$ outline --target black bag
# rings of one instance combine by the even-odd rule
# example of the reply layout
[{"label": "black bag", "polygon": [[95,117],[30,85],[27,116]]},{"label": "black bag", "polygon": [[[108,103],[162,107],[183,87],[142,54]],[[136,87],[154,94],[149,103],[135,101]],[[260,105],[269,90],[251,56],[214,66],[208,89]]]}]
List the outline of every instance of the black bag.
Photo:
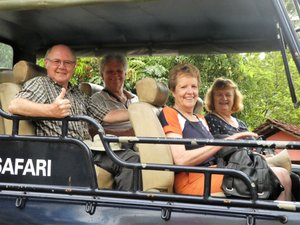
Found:
[{"label": "black bag", "polygon": [[[275,150],[274,148],[266,147],[257,147],[255,148],[255,152],[256,152],[263,155],[268,156],[274,156],[275,154]],[[262,138],[264,137],[263,136],[259,136],[261,137],[256,138],[256,140],[266,140]]]},{"label": "black bag", "polygon": [[[259,199],[276,199],[279,195],[284,189],[279,180],[272,170],[268,166],[266,161],[263,156],[254,152],[248,148],[229,147],[225,147],[217,154],[218,158],[218,167],[238,170],[244,172],[256,186],[257,191]],[[231,196],[245,198],[251,198],[250,190],[248,188],[242,180],[236,177],[225,175],[223,179],[222,186],[222,190],[226,196]]]}]

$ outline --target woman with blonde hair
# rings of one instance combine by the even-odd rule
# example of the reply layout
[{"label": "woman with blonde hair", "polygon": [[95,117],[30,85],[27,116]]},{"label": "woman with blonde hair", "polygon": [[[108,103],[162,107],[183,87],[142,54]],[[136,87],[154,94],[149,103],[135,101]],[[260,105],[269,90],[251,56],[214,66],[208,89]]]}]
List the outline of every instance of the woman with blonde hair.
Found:
[{"label": "woman with blonde hair", "polygon": [[240,132],[248,131],[246,124],[242,121],[232,116],[233,113],[241,112],[244,108],[243,101],[243,97],[236,84],[232,80],[223,78],[216,78],[212,85],[208,90],[205,96],[205,108],[208,113],[205,117],[210,129],[210,132],[214,135],[231,135],[235,133]]},{"label": "woman with blonde hair", "polygon": [[[243,110],[243,97],[236,84],[232,80],[223,78],[222,77],[216,79],[208,90],[205,96],[205,107],[208,113],[205,117],[209,127],[210,131],[215,137],[219,136],[229,135],[233,135],[240,132],[244,132],[248,131],[246,124],[242,121],[232,116],[233,113],[239,112]],[[285,190],[279,195],[278,200],[291,200],[291,188],[292,184],[289,172],[284,168],[280,167],[276,167],[270,166],[279,179]]]}]

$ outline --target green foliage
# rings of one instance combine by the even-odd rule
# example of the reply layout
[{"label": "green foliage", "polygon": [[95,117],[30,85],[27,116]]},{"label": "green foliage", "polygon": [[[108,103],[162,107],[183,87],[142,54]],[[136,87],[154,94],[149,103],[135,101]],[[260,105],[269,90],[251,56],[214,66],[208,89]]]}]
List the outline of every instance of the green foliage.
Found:
[{"label": "green foliage", "polygon": [[73,77],[71,81],[72,84],[76,84],[77,85],[82,82],[89,82],[97,84],[101,84],[99,66],[99,58],[94,57],[92,58],[81,58],[77,59],[77,63],[74,76]]},{"label": "green foliage", "polygon": [[[268,118],[276,119],[290,123],[296,124],[300,124],[299,117],[299,109],[294,109],[291,99],[288,87],[285,73],[280,52],[266,53],[264,58],[261,54],[245,54],[243,60],[244,76],[237,82],[239,87],[245,98],[244,102],[245,108],[243,112],[239,115],[242,120],[246,121],[250,128],[254,128],[264,122]],[[293,75],[294,83],[297,91],[300,87],[300,77],[292,60],[290,57],[289,62],[290,68]]]}]

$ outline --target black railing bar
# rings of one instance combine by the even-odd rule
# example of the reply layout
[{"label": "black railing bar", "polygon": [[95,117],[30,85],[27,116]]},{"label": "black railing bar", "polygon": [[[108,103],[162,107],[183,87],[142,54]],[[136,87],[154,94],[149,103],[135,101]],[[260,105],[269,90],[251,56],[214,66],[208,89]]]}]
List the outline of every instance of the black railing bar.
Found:
[{"label": "black railing bar", "polygon": [[[283,208],[279,207],[277,202],[271,201],[258,201],[254,204],[248,200],[240,199],[227,199],[223,198],[213,199],[209,204],[205,201],[199,196],[184,196],[180,199],[174,195],[168,194],[150,193],[157,196],[154,198],[149,198],[149,193],[129,194],[125,192],[111,191],[110,195],[102,190],[98,190],[96,195],[76,195],[72,194],[70,195],[51,193],[45,194],[28,192],[26,193],[19,193],[13,192],[9,193],[5,192],[0,192],[0,196],[3,195],[13,197],[24,197],[29,199],[31,198],[44,200],[61,201],[70,201],[79,203],[83,204],[86,202],[91,201],[100,204],[110,205],[115,206],[122,207],[122,205],[141,206],[151,205],[153,207],[168,208],[177,209],[181,211],[185,209],[189,210],[193,209],[200,210],[203,206],[205,210],[208,207],[212,208],[213,207],[217,208],[224,207],[243,207],[259,209],[269,209],[282,212]],[[300,205],[294,202],[290,202],[287,204],[292,204],[293,212],[300,212]],[[140,201],[136,201],[137,198]]]},{"label": "black railing bar", "polygon": [[0,108],[0,115],[4,118],[10,120],[17,121],[21,121],[25,120],[30,121],[37,121],[44,120],[57,121],[68,120],[68,117],[62,118],[43,117],[33,117],[17,115],[14,114],[10,114],[4,111]]},{"label": "black railing bar", "polygon": [[[145,200],[149,200],[154,202],[161,201],[165,201],[172,205],[180,204],[179,208],[183,204],[196,204],[197,206],[202,204],[207,205],[218,207],[218,206],[237,207],[248,207],[246,208],[252,207],[256,209],[269,209],[281,211],[284,207],[279,207],[279,204],[286,204],[289,211],[300,211],[300,203],[292,202],[284,202],[278,203],[272,200],[261,200],[253,201],[248,198],[241,199],[235,198],[217,197],[211,196],[207,199],[204,199],[204,196],[186,195],[174,194],[159,192],[134,192],[134,198]],[[100,197],[102,201],[107,197],[116,197],[113,191],[107,192],[107,189],[104,194],[101,189],[96,192],[102,192]],[[129,201],[135,202],[131,194],[128,194]],[[118,199],[113,201],[119,202]]]},{"label": "black railing bar", "polygon": [[68,131],[68,121],[66,120],[62,120],[62,127],[61,125],[62,129],[61,127],[62,131],[62,132],[61,136],[64,137],[62,138],[67,137]]},{"label": "black railing bar", "polygon": [[3,118],[12,120],[12,116],[14,116],[6,112],[1,108],[0,109],[0,114]]},{"label": "black railing bar", "polygon": [[133,143],[132,144],[142,143],[149,144],[170,144],[193,145],[202,145],[225,146],[231,146],[254,147],[276,148],[281,149],[286,148],[293,149],[300,149],[300,141],[276,141],[254,140],[235,140],[213,139],[198,139],[178,138],[156,137],[138,137],[124,136],[120,137],[114,136],[103,136],[103,141],[106,142]]},{"label": "black railing bar", "polygon": [[142,172],[140,168],[134,168],[133,171],[133,178],[134,178],[132,182],[133,182],[133,192],[139,191],[140,189],[140,183],[142,186],[142,177],[141,179]]},{"label": "black railing bar", "polygon": [[[139,144],[137,143],[154,144],[176,144],[181,145],[179,144],[203,145],[226,146],[230,146],[253,147],[261,147],[270,148],[285,149],[283,148],[291,149],[300,150],[300,141],[278,141],[244,140],[234,140],[212,139],[186,139],[182,138],[182,139],[158,137],[122,137],[104,136],[104,140],[108,142],[128,143]],[[18,138],[18,140],[25,140],[38,141],[42,138],[46,138],[50,141],[51,140],[55,141],[59,138],[60,141],[67,140],[69,137],[53,136],[39,136],[19,135],[15,135],[13,138]],[[4,135],[2,136],[11,138],[10,136]]]},{"label": "black railing bar", "polygon": [[45,141],[46,138],[48,142],[53,142],[57,143],[58,141],[61,143],[67,142],[71,141],[85,146],[88,150],[89,149],[83,141],[70,137],[52,136],[41,136],[23,135],[17,135],[13,136],[5,135],[1,135],[1,140],[4,141],[25,141],[36,142]]},{"label": "black railing bar", "polygon": [[71,121],[85,121],[94,125],[98,128],[102,128],[102,126],[96,120],[91,117],[87,116],[68,116],[64,118],[43,117],[36,117],[24,116],[12,114],[10,114],[4,111],[0,108],[0,116],[1,116],[6,119],[18,121],[26,120],[31,121],[39,121],[43,120],[56,121],[64,121],[62,120]]},{"label": "black railing bar", "polygon": [[[20,126],[18,125],[20,121],[41,121],[45,120],[52,121],[62,121],[62,136],[66,136],[68,127],[68,122],[71,121],[85,121],[96,126],[99,132],[103,132],[103,129],[101,125],[94,119],[88,116],[70,116],[63,118],[42,117],[36,117],[22,116],[18,115],[10,114],[4,111],[0,108],[0,116],[1,116],[6,119],[14,121],[13,122],[13,129],[15,125],[16,127]],[[11,132],[14,134],[18,134],[18,129]]]},{"label": "black railing bar", "polygon": [[[165,201],[169,203],[174,201],[179,202],[182,204],[195,204],[208,203],[204,201],[202,196],[182,195],[175,195],[170,193],[152,192],[132,192],[103,189],[103,190],[99,189],[94,191],[86,191],[80,190],[76,192],[67,192],[67,194],[62,190],[57,191],[55,190],[43,192],[43,190],[38,191],[37,189],[31,190],[22,190],[16,188],[11,190],[5,190],[3,189],[0,193],[0,195],[10,196],[12,197],[16,196],[41,198],[41,192],[44,199],[69,199],[81,201],[87,201],[96,200],[105,202],[109,202],[113,201],[117,203],[125,201],[134,201],[138,199],[144,201],[149,201],[153,202],[158,201]],[[232,199],[232,201],[228,202],[229,204],[233,202],[234,203],[238,201],[240,205],[244,203],[247,207],[251,203],[249,199]],[[212,198],[212,203],[215,199],[219,200],[214,203],[219,202],[224,203],[225,197],[221,200],[216,198]],[[105,199],[109,199],[112,198],[111,200],[103,200]]]},{"label": "black railing bar", "polygon": [[19,120],[16,118],[13,119],[12,128],[12,135],[17,135],[19,132]]},{"label": "black railing bar", "polygon": [[[180,172],[193,172],[197,173],[216,174],[228,175],[235,176],[243,180],[244,182],[249,184],[249,189],[255,192],[255,188],[253,187],[251,181],[248,176],[244,173],[240,171],[232,169],[202,167],[199,167],[170,165],[152,164],[137,164],[125,163],[121,160],[121,164],[125,164],[126,167],[144,170],[162,170]],[[67,186],[55,185],[41,185],[31,184],[23,183],[25,184],[15,183],[10,183],[0,182],[0,190],[14,190],[16,191],[21,190],[44,191],[54,192],[67,193],[78,193],[76,194],[85,193],[91,193],[98,188],[86,187]]]},{"label": "black railing bar", "polygon": [[17,183],[1,182],[0,185],[0,190],[6,190],[21,191],[42,192],[68,194],[92,194],[97,189],[93,189],[90,187],[85,186],[85,187],[70,186],[56,185],[41,185],[37,184]]},{"label": "black railing bar", "polygon": [[[204,173],[205,177],[204,175],[204,193],[203,197],[205,200],[209,200],[209,198],[211,195],[211,173]],[[253,196],[255,200],[257,199],[257,195],[255,194],[256,195],[252,196],[253,199]]]},{"label": "black railing bar", "polygon": [[[58,200],[63,199],[63,200],[68,199],[75,201],[88,201],[95,200],[103,202],[113,202],[117,203],[125,201],[133,201],[132,204],[135,203],[138,205],[141,203],[134,201],[138,199],[143,201],[160,202],[165,201],[169,203],[174,201],[181,202],[180,204],[207,204],[207,201],[203,201],[203,197],[201,196],[181,195],[165,194],[157,192],[137,192],[135,193],[122,191],[110,190],[98,190],[89,192],[85,191],[69,192],[67,194],[60,190],[62,192],[53,191],[55,190],[45,192],[41,191],[33,190],[21,190],[19,189],[15,190],[1,190],[0,195],[10,196],[13,197],[18,196],[30,198],[56,199]],[[249,199],[239,200],[241,199],[233,199],[230,201],[228,201],[226,205],[229,205],[237,203],[240,205],[248,206],[252,204]],[[224,204],[225,197],[222,199],[212,198],[210,204]],[[109,200],[103,200],[105,199],[111,199]],[[19,192],[12,192],[17,191]]]},{"label": "black railing bar", "polygon": [[[242,218],[246,218],[250,216],[255,217],[255,219],[268,220],[278,220],[282,223],[286,223],[288,220],[287,216],[283,215],[279,215],[278,213],[269,213],[267,214],[262,212],[250,211],[240,211],[233,209],[228,210],[228,208],[224,209],[220,209],[220,208],[215,209],[214,207],[206,205],[205,207],[198,208],[194,206],[192,207],[185,207],[181,205],[176,206],[172,205],[162,206],[156,206],[142,205],[143,209],[152,210],[157,210],[158,207],[160,211],[161,210],[166,208],[169,209],[173,212],[181,212],[190,213],[201,214],[217,216],[235,217]],[[141,204],[133,206],[134,205],[124,205],[121,207],[126,208],[140,208]],[[120,206],[115,204],[109,203],[105,203],[105,205],[100,205],[100,207],[107,206],[113,207]]]}]

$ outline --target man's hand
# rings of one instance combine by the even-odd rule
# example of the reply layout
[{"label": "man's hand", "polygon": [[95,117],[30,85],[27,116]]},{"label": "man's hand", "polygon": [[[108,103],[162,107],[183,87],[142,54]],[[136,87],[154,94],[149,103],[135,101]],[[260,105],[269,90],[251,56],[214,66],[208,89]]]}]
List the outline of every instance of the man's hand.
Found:
[{"label": "man's hand", "polygon": [[63,118],[70,115],[71,109],[71,104],[70,100],[66,99],[64,99],[66,93],[66,89],[64,88],[62,88],[62,90],[58,97],[55,100],[52,104],[52,106],[53,106],[51,111],[52,113],[52,117],[59,118]]}]

